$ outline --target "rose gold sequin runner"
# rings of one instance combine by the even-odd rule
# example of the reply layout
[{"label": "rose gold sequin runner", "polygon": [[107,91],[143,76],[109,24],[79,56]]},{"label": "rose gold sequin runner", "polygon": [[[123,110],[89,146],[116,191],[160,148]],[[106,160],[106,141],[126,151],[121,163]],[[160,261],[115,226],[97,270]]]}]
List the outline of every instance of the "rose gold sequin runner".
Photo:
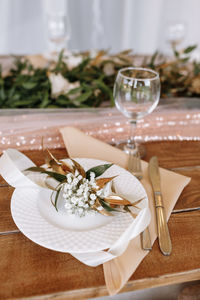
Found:
[{"label": "rose gold sequin runner", "polygon": [[[114,108],[101,108],[103,109],[79,110],[69,110],[63,109],[58,112],[40,111],[34,111],[24,112],[19,110],[15,115],[0,115],[0,151],[9,148],[15,148],[19,150],[27,150],[40,149],[41,145],[41,138],[44,137],[44,142],[50,148],[58,148],[65,147],[62,138],[59,132],[59,128],[67,126],[74,126],[80,129],[86,133],[108,143],[116,143],[128,139],[129,129],[129,125],[127,119],[119,112]],[[200,109],[194,109],[190,110],[184,109],[180,110],[172,109],[159,109],[139,121],[135,134],[137,141],[179,140],[200,140]],[[8,111],[4,113],[10,114]]]}]

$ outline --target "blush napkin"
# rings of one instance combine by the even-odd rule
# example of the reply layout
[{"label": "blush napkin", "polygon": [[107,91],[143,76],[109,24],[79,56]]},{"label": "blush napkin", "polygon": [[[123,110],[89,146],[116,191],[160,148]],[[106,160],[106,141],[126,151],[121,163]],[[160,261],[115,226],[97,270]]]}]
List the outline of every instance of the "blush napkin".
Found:
[{"label": "blush napkin", "polygon": [[[64,142],[70,156],[75,157],[93,158],[108,161],[127,169],[128,157],[124,152],[105,143],[87,135],[73,127],[66,127],[61,129],[60,129]],[[112,295],[118,293],[128,280],[143,259],[149,252],[142,250],[139,235],[136,238],[132,239],[127,248],[123,254],[103,264],[104,274],[106,284],[109,294]],[[168,220],[173,209],[184,187],[190,182],[190,178],[186,177],[164,169],[160,167],[161,182],[161,186],[167,219]],[[152,244],[157,238],[156,218],[154,205],[153,192],[148,177],[148,163],[142,161],[143,179],[141,181],[147,193],[149,201],[149,205],[151,212],[151,222],[149,226]],[[81,260],[81,256],[76,258]]]}]

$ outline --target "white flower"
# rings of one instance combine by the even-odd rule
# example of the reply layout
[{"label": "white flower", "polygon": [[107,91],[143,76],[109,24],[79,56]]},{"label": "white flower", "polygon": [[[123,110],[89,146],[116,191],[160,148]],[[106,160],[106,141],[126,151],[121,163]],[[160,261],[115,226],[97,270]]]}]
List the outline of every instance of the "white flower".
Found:
[{"label": "white flower", "polygon": [[96,195],[92,193],[91,195],[90,193],[90,199],[92,200],[96,200]]},{"label": "white flower", "polygon": [[65,207],[67,210],[71,209],[72,205],[71,204],[67,202],[65,205]]},{"label": "white flower", "polygon": [[114,64],[112,63],[106,63],[103,68],[103,72],[108,76],[110,76],[114,74],[115,72]]},{"label": "white flower", "polygon": [[96,183],[95,177],[95,173],[93,172],[90,173],[90,180],[84,178],[78,171],[74,174],[70,173],[66,174],[67,182],[63,184],[62,189],[63,193],[63,197],[65,201],[65,207],[68,214],[74,214],[80,217],[82,217],[89,213],[94,209],[92,207],[95,203],[97,196],[103,198],[104,196],[109,194],[111,190],[111,186],[107,184],[103,189],[100,189],[94,192],[93,188],[97,189],[99,188]]},{"label": "white flower", "polygon": [[83,194],[83,189],[81,188],[80,187],[77,191],[77,195],[79,196]]},{"label": "white flower", "polygon": [[80,216],[83,212],[83,208],[78,208],[77,210]]},{"label": "white flower", "polygon": [[84,199],[87,200],[89,195],[89,193],[88,192],[84,192]]},{"label": "white flower", "polygon": [[84,189],[84,193],[87,193],[89,191],[89,187],[87,186],[85,186]]},{"label": "white flower", "polygon": [[79,81],[71,83],[59,73],[58,74],[50,72],[49,72],[48,76],[51,84],[51,93],[52,97],[58,97],[59,95],[66,94],[72,89],[74,89],[80,87],[80,83]]},{"label": "white flower", "polygon": [[67,195],[68,197],[72,195],[72,190],[68,190]]},{"label": "white flower", "polygon": [[98,50],[94,49],[90,50],[90,56],[91,58],[95,58],[98,54]]},{"label": "white flower", "polygon": [[90,182],[92,180],[93,181],[95,177],[95,173],[94,172],[90,172]]},{"label": "white flower", "polygon": [[64,61],[65,61],[67,65],[69,70],[73,69],[74,68],[80,64],[81,64],[81,63],[83,59],[84,58],[80,55],[70,55],[66,57],[65,56]]},{"label": "white flower", "polygon": [[74,195],[71,199],[71,201],[73,204],[77,204],[78,200]]},{"label": "white flower", "polygon": [[83,207],[84,206],[84,202],[80,200],[78,202],[78,206]]},{"label": "white flower", "polygon": [[78,178],[74,178],[73,180],[73,184],[74,186],[77,185],[79,181]]},{"label": "white flower", "polygon": [[93,200],[91,200],[90,203],[91,206],[94,205],[95,201]]},{"label": "white flower", "polygon": [[68,192],[66,191],[69,190],[71,188],[70,184],[66,183],[65,183],[63,188],[64,192]]},{"label": "white flower", "polygon": [[98,189],[98,187],[95,181],[93,184],[92,182],[92,187],[96,189]]},{"label": "white flower", "polygon": [[[67,174],[67,181],[68,183],[72,183],[72,178],[71,174]],[[66,184],[67,188],[69,187],[67,186]]]},{"label": "white flower", "polygon": [[100,211],[103,210],[103,207],[99,206],[97,209]]},{"label": "white flower", "polygon": [[97,191],[96,194],[97,196],[101,196],[101,195],[103,191],[102,189],[101,189]]},{"label": "white flower", "polygon": [[77,177],[79,181],[83,178],[82,175],[80,175]]}]

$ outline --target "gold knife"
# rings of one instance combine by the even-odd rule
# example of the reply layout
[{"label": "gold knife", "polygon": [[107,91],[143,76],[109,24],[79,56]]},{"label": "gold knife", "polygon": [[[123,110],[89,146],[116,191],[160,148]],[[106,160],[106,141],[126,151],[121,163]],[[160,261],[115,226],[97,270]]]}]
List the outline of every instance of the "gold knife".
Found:
[{"label": "gold knife", "polygon": [[170,255],[172,250],[172,246],[169,232],[166,219],[164,206],[162,198],[161,188],[160,181],[160,176],[158,164],[158,160],[156,156],[155,156],[150,159],[149,164],[148,170],[149,172],[149,176],[152,186],[154,194],[156,213],[157,224],[158,236],[159,244],[161,252],[165,255]]}]

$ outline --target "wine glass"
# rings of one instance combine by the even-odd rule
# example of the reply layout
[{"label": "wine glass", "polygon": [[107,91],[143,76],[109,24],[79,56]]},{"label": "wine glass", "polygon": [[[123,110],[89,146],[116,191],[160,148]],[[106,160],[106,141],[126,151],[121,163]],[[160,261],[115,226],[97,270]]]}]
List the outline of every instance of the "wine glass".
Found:
[{"label": "wine glass", "polygon": [[134,137],[134,132],[137,125],[137,120],[152,112],[156,107],[159,101],[160,95],[160,82],[159,75],[157,72],[150,69],[133,67],[128,67],[120,70],[117,75],[114,86],[114,95],[115,103],[117,108],[124,116],[128,118],[130,125],[130,135],[127,143],[124,147],[125,152],[129,153],[134,151],[138,152],[138,148],[135,142]]},{"label": "wine glass", "polygon": [[186,31],[186,24],[183,22],[172,22],[168,24],[167,29],[166,36],[167,34],[167,40],[170,44],[171,45],[172,49],[176,49],[178,45],[182,43],[185,37]]},{"label": "wine glass", "polygon": [[57,60],[57,57],[61,50],[65,50],[65,54],[67,52],[68,44],[68,42],[70,38],[71,33],[71,29],[69,15],[68,11],[69,11],[68,7],[67,3],[68,4],[66,0],[43,0],[44,9],[45,15],[45,27],[47,42],[47,53],[45,53],[46,58],[51,60]]},{"label": "wine glass", "polygon": [[47,15],[47,19],[48,39],[48,43],[49,51],[59,53],[61,50],[66,49],[67,45],[68,40],[69,42],[70,36],[70,28],[69,19],[66,13],[52,13]]}]

